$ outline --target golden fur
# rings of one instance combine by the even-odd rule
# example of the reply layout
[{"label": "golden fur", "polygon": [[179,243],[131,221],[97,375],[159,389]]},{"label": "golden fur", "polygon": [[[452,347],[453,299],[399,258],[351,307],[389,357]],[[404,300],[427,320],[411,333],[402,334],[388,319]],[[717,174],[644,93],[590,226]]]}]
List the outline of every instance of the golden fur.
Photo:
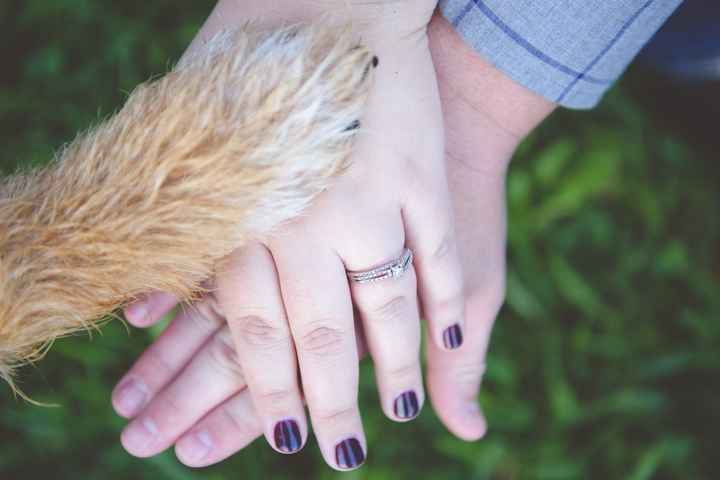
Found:
[{"label": "golden fur", "polygon": [[0,375],[12,384],[13,367],[39,358],[55,338],[90,326],[144,292],[162,290],[187,300],[199,291],[201,282],[213,275],[215,265],[232,250],[296,215],[346,167],[350,148],[369,88],[373,55],[355,43],[348,29],[329,29],[317,26],[296,26],[273,32],[256,31],[248,25],[236,31],[222,33],[159,80],[139,86],[117,114],[67,145],[48,168],[7,178],[0,185]]}]

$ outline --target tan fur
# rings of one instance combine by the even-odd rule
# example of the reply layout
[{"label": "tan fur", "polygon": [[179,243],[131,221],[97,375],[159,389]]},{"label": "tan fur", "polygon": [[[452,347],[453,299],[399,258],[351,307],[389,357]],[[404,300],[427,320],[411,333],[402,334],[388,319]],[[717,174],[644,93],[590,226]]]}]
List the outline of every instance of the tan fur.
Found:
[{"label": "tan fur", "polygon": [[369,87],[372,54],[354,43],[349,31],[312,26],[290,27],[277,32],[259,32],[248,26],[236,31],[223,33],[158,81],[139,86],[116,115],[73,141],[47,169],[8,178],[0,186],[0,375],[10,382],[14,366],[38,359],[54,339],[90,326],[144,292],[162,289],[187,300],[198,291],[201,282],[211,276],[218,261],[241,244],[298,215],[314,196],[327,187],[331,179],[345,169],[355,129],[347,128],[359,119]]}]

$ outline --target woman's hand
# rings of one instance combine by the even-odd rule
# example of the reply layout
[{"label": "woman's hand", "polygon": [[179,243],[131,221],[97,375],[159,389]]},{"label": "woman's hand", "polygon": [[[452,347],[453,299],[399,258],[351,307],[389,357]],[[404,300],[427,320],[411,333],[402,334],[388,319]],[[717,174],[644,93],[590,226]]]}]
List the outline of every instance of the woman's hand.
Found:
[{"label": "woman's hand", "polygon": [[[364,461],[366,447],[357,401],[358,365],[353,306],[362,325],[375,368],[383,409],[389,418],[403,422],[417,416],[424,399],[420,363],[420,309],[428,321],[432,339],[438,352],[461,347],[464,318],[462,272],[457,252],[443,153],[443,131],[439,97],[426,33],[433,2],[380,2],[369,8],[365,2],[349,2],[348,15],[361,39],[379,56],[379,64],[349,171],[302,216],[264,241],[236,251],[217,275],[217,290],[197,306],[206,326],[226,319],[229,329],[220,339],[232,338],[242,371],[268,441],[280,452],[296,452],[308,437],[302,396],[311,414],[314,431],[326,461],[337,469],[355,468]],[[190,424],[178,420],[182,407],[197,400],[188,388],[198,385],[197,377],[186,373],[161,397],[168,403],[154,402],[126,428],[122,438],[127,451],[139,456],[154,455],[170,445]],[[406,246],[414,252],[415,262],[403,276],[372,283],[348,283],[346,270],[366,270],[398,258]],[[264,8],[257,2],[243,3],[242,7],[221,2],[206,27],[212,30],[214,22],[241,21],[234,14],[253,19]],[[303,20],[330,11],[329,21],[344,2],[329,2],[314,14],[319,2],[291,2],[282,20]],[[175,323],[173,331],[191,328],[199,313],[188,312]],[[217,350],[210,349],[193,362],[199,375],[203,365],[210,366]],[[204,394],[216,403],[232,392],[221,390],[217,381]],[[238,372],[225,378],[238,389]],[[128,416],[137,412],[123,409],[123,402],[118,400],[119,412]],[[266,17],[262,23],[280,23],[276,17]],[[298,367],[302,377],[302,392],[297,376]]]},{"label": "woman's hand", "polygon": [[[518,142],[553,109],[552,105],[516,84],[475,55],[458,37],[444,19],[435,16],[431,25],[430,40],[438,77],[447,133],[446,161],[457,225],[458,249],[463,269],[467,315],[465,345],[456,351],[445,351],[428,341],[428,383],[435,410],[452,433],[466,439],[478,439],[485,432],[485,422],[477,407],[476,397],[483,371],[485,354],[494,318],[504,296],[505,236],[504,180],[508,162]],[[255,411],[242,374],[238,369],[230,335],[213,297],[209,297],[193,308],[185,309],[162,335],[143,355],[118,385],[112,397],[117,411],[125,416],[135,417],[134,423],[145,423],[163,437],[156,449],[175,444],[178,457],[187,465],[202,466],[217,462],[242,448],[265,430]],[[156,293],[129,308],[128,320],[135,325],[144,326],[157,320],[177,302],[166,294]],[[173,419],[170,428],[163,426],[162,434],[155,420],[166,417]]]}]

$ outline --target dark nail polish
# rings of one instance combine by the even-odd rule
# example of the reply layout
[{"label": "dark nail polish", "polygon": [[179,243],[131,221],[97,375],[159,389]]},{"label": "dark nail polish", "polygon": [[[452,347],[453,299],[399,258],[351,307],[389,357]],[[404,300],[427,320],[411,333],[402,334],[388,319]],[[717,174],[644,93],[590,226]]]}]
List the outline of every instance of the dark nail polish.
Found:
[{"label": "dark nail polish", "polygon": [[294,453],[300,450],[302,446],[302,437],[297,423],[293,420],[284,420],[277,423],[274,429],[274,438],[277,449],[284,453]]},{"label": "dark nail polish", "polygon": [[377,68],[379,64],[379,58],[377,56],[373,56],[372,61],[372,66],[375,68]]},{"label": "dark nail polish", "polygon": [[457,349],[462,345],[463,341],[463,337],[461,328],[459,324],[455,324],[447,328],[443,333],[443,340],[444,344],[447,349]]},{"label": "dark nail polish", "polygon": [[354,438],[349,438],[337,444],[335,448],[336,462],[338,467],[342,469],[351,469],[357,467],[363,463],[365,459],[365,455],[359,441]]},{"label": "dark nail polish", "polygon": [[394,412],[396,416],[401,419],[411,419],[417,416],[419,412],[419,405],[417,396],[414,391],[411,390],[403,393],[394,400]]}]

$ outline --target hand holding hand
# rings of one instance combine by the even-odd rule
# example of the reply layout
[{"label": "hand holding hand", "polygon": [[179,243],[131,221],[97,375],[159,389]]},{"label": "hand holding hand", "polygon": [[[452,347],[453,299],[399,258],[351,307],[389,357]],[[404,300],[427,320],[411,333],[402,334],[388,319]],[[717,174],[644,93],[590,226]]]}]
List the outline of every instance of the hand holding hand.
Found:
[{"label": "hand holding hand", "polygon": [[[509,159],[519,140],[552,110],[552,105],[520,87],[477,57],[440,17],[435,17],[431,26],[430,39],[438,76],[448,137],[445,155],[457,224],[456,237],[445,235],[452,248],[436,248],[434,259],[459,254],[465,286],[459,298],[468,311],[463,347],[449,352],[437,337],[428,342],[428,383],[433,404],[446,426],[461,438],[476,439],[484,434],[486,424],[477,406],[476,397],[484,367],[484,360],[492,325],[504,295],[505,233],[504,179]],[[175,442],[178,457],[190,466],[211,465],[237,451],[263,431],[273,444],[265,414],[258,418],[246,386],[247,371],[239,372],[229,329],[222,326],[229,311],[222,311],[216,297],[209,297],[195,307],[184,311],[132,368],[114,392],[115,409],[126,416],[135,418],[124,435],[124,440],[143,426],[157,437],[151,449],[133,452],[145,456],[158,452]],[[259,305],[277,305],[286,292],[274,290],[272,302],[258,302],[257,298],[268,298],[268,294],[250,289],[273,282],[272,258],[261,245],[250,255],[239,251],[225,281],[219,279],[218,297],[228,292],[227,302],[239,309],[255,308]],[[128,311],[128,320],[139,325],[156,320],[175,303],[162,294],[153,294],[141,305],[150,309],[146,317]],[[272,365],[262,350],[246,343],[257,336],[244,330],[245,338],[236,338],[241,347],[258,356],[255,369]],[[397,419],[391,403],[386,395],[383,404],[390,417]],[[413,325],[395,311],[392,324]],[[127,395],[133,382],[141,387],[139,396]],[[321,306],[329,300],[327,294],[312,300]],[[416,345],[411,343],[403,346],[416,356]],[[297,437],[289,428],[281,433],[287,438]],[[197,392],[197,385],[212,387]],[[286,343],[282,352],[293,351]],[[174,421],[157,425],[164,418]],[[253,268],[265,261],[265,268]],[[267,331],[263,322],[259,331]]]},{"label": "hand holding hand", "polygon": [[[402,422],[417,416],[424,398],[419,358],[420,340],[419,308],[428,320],[432,339],[440,350],[461,347],[463,316],[462,272],[456,250],[451,206],[444,166],[441,110],[426,32],[432,11],[432,2],[393,2],[392,15],[382,2],[372,9],[359,2],[350,4],[350,17],[364,42],[378,55],[380,61],[349,171],[315,202],[306,215],[285,226],[265,242],[253,244],[234,253],[217,275],[217,291],[200,303],[206,307],[205,318],[227,319],[242,370],[268,440],[279,452],[294,452],[302,446],[308,433],[297,371],[301,373],[303,392],[324,457],[329,464],[342,470],[361,465],[366,449],[357,402],[358,368],[353,305],[363,326],[369,350],[375,364],[383,409],[390,418]],[[162,406],[156,411],[151,404],[124,432],[123,441],[128,450],[143,457],[165,449],[183,427]],[[348,283],[345,270],[365,270],[397,258],[406,246],[415,253],[416,263],[403,276],[374,283]],[[314,13],[296,10],[297,1],[284,14],[289,19]],[[243,5],[242,15],[253,17],[257,4]],[[222,2],[210,20],[224,17]]]}]

